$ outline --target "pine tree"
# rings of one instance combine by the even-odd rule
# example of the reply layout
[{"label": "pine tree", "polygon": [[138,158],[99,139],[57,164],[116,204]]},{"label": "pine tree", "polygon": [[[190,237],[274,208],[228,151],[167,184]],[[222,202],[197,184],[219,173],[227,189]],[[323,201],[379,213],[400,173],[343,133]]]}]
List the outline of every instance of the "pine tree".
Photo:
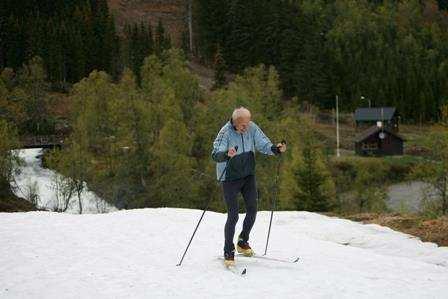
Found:
[{"label": "pine tree", "polygon": [[197,0],[192,7],[196,8],[195,13],[198,25],[198,37],[199,41],[198,45],[201,56],[205,57],[206,61],[213,61],[216,50],[216,46],[219,45],[223,46],[228,35],[228,28],[227,15],[229,7],[229,1],[211,0]]},{"label": "pine tree", "polygon": [[256,25],[252,21],[253,17],[250,11],[252,1],[232,0],[228,11],[227,20],[229,30],[225,45],[224,57],[230,70],[235,71],[242,71],[245,67],[254,65],[250,63],[254,60],[253,54],[254,50],[257,45],[254,39],[254,34],[253,30]]},{"label": "pine tree", "polygon": [[72,34],[70,43],[72,46],[69,57],[68,58],[70,62],[69,70],[69,82],[77,82],[84,76],[86,68],[86,54],[84,48],[84,43],[81,34],[80,30],[76,28],[72,28]]},{"label": "pine tree", "polygon": [[215,79],[214,87],[215,89],[220,88],[225,85],[226,81],[225,74],[226,68],[224,60],[221,51],[221,49],[218,45],[217,50],[217,51],[215,55],[214,66],[215,72],[215,76],[214,81]]},{"label": "pine tree", "polygon": [[437,0],[438,4],[440,10],[448,10],[448,1],[446,0]]},{"label": "pine tree", "polygon": [[156,28],[155,39],[155,54],[160,57],[164,51],[170,48],[171,48],[171,42],[169,36],[166,34],[165,29],[160,19],[159,18],[158,24]]},{"label": "pine tree", "polygon": [[24,29],[18,17],[11,15],[8,19],[5,32],[7,32],[4,39],[5,51],[4,49],[5,54],[6,66],[11,67],[14,69],[18,69],[22,64],[25,60],[26,56],[26,49],[25,51],[26,43],[26,39],[25,35],[23,31]]},{"label": "pine tree", "polygon": [[333,182],[323,160],[321,152],[317,144],[315,139],[309,129],[305,129],[302,139],[303,143],[300,149],[293,149],[293,161],[291,167],[292,176],[294,180],[293,197],[295,201],[296,208],[300,210],[327,212],[331,207],[335,191]]}]

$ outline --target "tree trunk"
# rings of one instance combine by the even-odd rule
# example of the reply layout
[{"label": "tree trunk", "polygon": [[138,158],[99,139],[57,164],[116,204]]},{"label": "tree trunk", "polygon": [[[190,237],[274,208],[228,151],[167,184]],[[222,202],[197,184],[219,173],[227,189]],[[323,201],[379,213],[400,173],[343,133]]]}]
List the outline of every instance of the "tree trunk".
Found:
[{"label": "tree trunk", "polygon": [[447,214],[448,210],[448,205],[447,190],[448,186],[447,185],[447,176],[445,176],[444,179],[442,194],[442,213],[443,215]]},{"label": "tree trunk", "polygon": [[78,189],[77,193],[78,197],[79,207],[79,214],[82,214],[82,202],[81,197],[82,189]]},{"label": "tree trunk", "polygon": [[188,3],[188,20],[189,36],[189,40],[190,52],[193,53],[193,34],[192,17],[192,0],[189,0]]}]

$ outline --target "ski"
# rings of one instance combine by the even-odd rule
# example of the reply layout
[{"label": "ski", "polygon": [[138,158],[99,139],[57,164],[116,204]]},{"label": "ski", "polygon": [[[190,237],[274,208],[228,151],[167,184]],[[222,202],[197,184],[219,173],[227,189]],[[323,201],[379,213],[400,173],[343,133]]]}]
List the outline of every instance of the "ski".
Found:
[{"label": "ski", "polygon": [[[239,276],[243,276],[246,275],[247,271],[247,269],[246,267],[242,268],[236,265],[232,266],[228,266],[224,265],[224,268],[228,270],[234,274]],[[223,261],[225,259],[222,257],[218,257],[219,260]]]},{"label": "ski", "polygon": [[224,267],[232,273],[239,276],[245,276],[247,272],[246,268],[242,268],[244,269],[242,270],[235,266],[226,266]]},{"label": "ski", "polygon": [[284,259],[276,258],[265,256],[260,255],[246,256],[242,254],[236,254],[236,256],[246,258],[250,258],[261,259],[278,262],[289,263],[297,263],[300,259],[300,257],[295,258],[291,259]]}]

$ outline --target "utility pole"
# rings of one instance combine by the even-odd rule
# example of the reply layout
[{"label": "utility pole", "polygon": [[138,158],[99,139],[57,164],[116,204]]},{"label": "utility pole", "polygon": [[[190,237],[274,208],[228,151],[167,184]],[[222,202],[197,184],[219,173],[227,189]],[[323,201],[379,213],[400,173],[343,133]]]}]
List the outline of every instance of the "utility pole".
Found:
[{"label": "utility pole", "polygon": [[188,19],[189,37],[189,45],[191,54],[193,54],[193,34],[192,17],[192,1],[194,0],[189,0],[188,3]]}]

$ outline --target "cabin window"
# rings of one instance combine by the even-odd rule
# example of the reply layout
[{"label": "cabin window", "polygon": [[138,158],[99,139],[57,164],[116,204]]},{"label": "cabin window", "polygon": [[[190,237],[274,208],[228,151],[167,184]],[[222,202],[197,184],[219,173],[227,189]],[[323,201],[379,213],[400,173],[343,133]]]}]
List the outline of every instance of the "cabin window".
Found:
[{"label": "cabin window", "polygon": [[378,148],[378,146],[376,142],[366,142],[362,143],[362,149],[365,150],[377,150]]}]

